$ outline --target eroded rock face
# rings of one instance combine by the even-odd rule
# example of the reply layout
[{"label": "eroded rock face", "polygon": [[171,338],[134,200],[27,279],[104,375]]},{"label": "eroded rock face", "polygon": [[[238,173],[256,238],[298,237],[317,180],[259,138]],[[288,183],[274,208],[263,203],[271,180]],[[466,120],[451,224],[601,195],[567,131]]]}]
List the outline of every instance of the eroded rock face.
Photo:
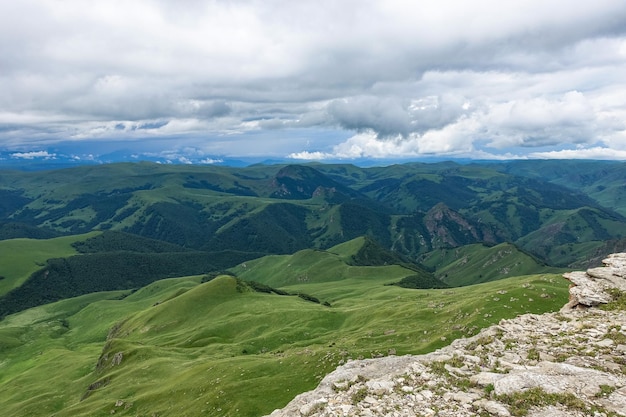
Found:
[{"label": "eroded rock face", "polygon": [[402,417],[435,416],[475,416],[485,414],[504,417],[514,415],[513,403],[515,396],[525,392],[539,392],[536,406],[529,402],[530,417],[555,416],[607,416],[611,413],[626,416],[626,312],[577,307],[591,307],[610,301],[609,288],[626,289],[626,254],[615,254],[605,260],[605,267],[565,275],[574,284],[570,301],[560,312],[541,315],[526,314],[485,329],[474,337],[456,340],[449,346],[425,355],[382,358],[349,362],[326,377],[315,390],[298,396],[283,409],[272,412],[271,417],[304,416],[379,416]]},{"label": "eroded rock face", "polygon": [[607,304],[610,300],[610,296],[600,284],[594,280],[590,280],[586,273],[578,271],[564,274],[564,277],[571,281],[573,285],[570,289],[570,300],[564,307],[564,309],[568,309],[592,307],[602,304]]},{"label": "eroded rock face", "polygon": [[586,308],[608,303],[611,299],[608,290],[615,288],[626,292],[626,254],[622,253],[617,254],[612,254],[603,261],[604,267],[590,268],[586,272],[580,271],[572,272],[564,274],[564,277],[572,282],[572,288],[570,288],[570,301],[564,306],[564,310],[576,308]]}]

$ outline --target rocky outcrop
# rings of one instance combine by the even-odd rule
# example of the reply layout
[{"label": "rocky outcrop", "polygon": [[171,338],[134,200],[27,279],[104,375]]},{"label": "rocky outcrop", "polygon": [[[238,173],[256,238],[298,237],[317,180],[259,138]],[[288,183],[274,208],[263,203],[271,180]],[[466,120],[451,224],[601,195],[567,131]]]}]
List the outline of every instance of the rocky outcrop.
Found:
[{"label": "rocky outcrop", "polygon": [[570,302],[564,306],[564,310],[576,308],[586,308],[608,303],[611,299],[610,290],[615,289],[626,292],[626,257],[623,253],[609,255],[603,262],[605,266],[603,267],[589,269],[585,272],[579,271],[564,274],[564,277],[572,282],[573,286],[570,290]]},{"label": "rocky outcrop", "polygon": [[559,312],[540,315],[523,315],[488,328],[471,338],[455,340],[450,346],[425,355],[396,357],[351,361],[325,377],[315,390],[298,396],[283,409],[272,412],[271,417],[301,416],[378,416],[401,417],[436,416],[511,416],[526,415],[535,417],[582,416],[626,416],[626,310],[607,311],[591,307],[611,301],[611,288],[626,290],[626,254],[614,254],[604,261],[606,267],[590,269],[586,272],[565,274],[573,284],[570,302]]}]

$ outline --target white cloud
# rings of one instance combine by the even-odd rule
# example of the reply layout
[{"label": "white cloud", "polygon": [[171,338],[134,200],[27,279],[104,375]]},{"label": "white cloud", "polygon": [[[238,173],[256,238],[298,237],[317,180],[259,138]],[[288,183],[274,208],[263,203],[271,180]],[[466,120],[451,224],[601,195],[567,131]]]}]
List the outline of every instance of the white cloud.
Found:
[{"label": "white cloud", "polygon": [[205,158],[205,159],[200,160],[199,163],[204,164],[216,164],[224,162],[222,159]]},{"label": "white cloud", "polygon": [[299,152],[295,152],[286,156],[289,158],[301,160],[322,160],[334,158],[334,155],[329,153],[318,151],[313,152],[307,151],[303,151]]},{"label": "white cloud", "polygon": [[46,151],[34,151],[32,152],[20,152],[12,153],[10,157],[17,159],[27,159],[29,160],[38,158],[49,159],[55,159],[57,155],[53,153],[49,153]]},{"label": "white cloud", "polygon": [[341,159],[364,158],[399,158],[440,155],[459,156],[466,156],[472,154],[474,150],[472,142],[467,140],[466,134],[472,134],[474,121],[468,119],[463,119],[453,125],[449,125],[442,129],[428,131],[424,135],[412,134],[405,138],[400,135],[390,138],[381,139],[372,129],[357,134],[334,146],[331,152],[293,152],[288,156],[295,159],[331,159],[336,158]]},{"label": "white cloud", "polygon": [[505,148],[511,146],[538,146],[555,145],[561,143],[581,143],[595,141],[593,133],[596,122],[596,116],[595,111],[584,95],[576,91],[566,92],[562,97],[548,98],[542,96],[529,99],[513,100],[492,105],[482,121],[487,130],[486,134],[490,141],[490,146],[497,148]]},{"label": "white cloud", "polygon": [[619,150],[603,147],[594,147],[590,148],[586,148],[563,150],[544,152],[534,152],[529,155],[531,158],[544,159],[586,159],[609,160],[626,160],[626,150]]},{"label": "white cloud", "polygon": [[22,0],[18,2],[0,2],[0,47],[3,52],[0,80],[0,142],[5,146],[36,146],[57,141],[134,140],[169,138],[182,145],[193,144],[234,156],[264,150],[270,154],[290,153],[313,128],[339,140],[305,152],[343,155],[464,154],[497,149],[504,155],[509,147],[543,148],[549,145],[566,149],[579,145],[622,149],[625,143],[626,97],[626,4],[621,0],[598,0],[590,3],[559,0],[494,1],[428,0],[423,1],[389,0],[295,2],[246,0],[230,1],[95,0],[89,1]]}]

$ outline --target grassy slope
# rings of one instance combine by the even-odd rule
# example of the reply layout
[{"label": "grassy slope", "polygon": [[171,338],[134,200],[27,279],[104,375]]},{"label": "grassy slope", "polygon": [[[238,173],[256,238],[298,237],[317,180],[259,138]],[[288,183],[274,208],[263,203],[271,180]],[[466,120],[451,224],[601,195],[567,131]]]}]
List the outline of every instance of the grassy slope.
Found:
[{"label": "grassy slope", "polygon": [[556,268],[548,267],[527,254],[519,250],[514,245],[503,243],[498,245],[490,247],[479,244],[465,246],[452,249],[439,249],[428,254],[423,260],[424,265],[435,270],[435,276],[451,286],[461,286],[491,281],[513,276],[517,276],[547,272],[561,272]]},{"label": "grassy slope", "polygon": [[6,318],[0,324],[0,379],[2,408],[7,415],[49,415],[78,402],[90,380],[97,359],[101,351],[108,332],[115,322],[135,312],[148,307],[175,291],[196,286],[200,279],[193,278],[165,280],[151,285],[120,301],[126,292],[95,293],[31,309]]},{"label": "grassy slope", "polygon": [[62,257],[67,257],[78,253],[71,245],[75,242],[85,240],[98,234],[100,232],[92,232],[82,235],[77,235],[43,240],[35,239],[12,239],[0,241],[0,275],[5,277],[0,283],[0,296],[21,285],[31,274],[44,266],[47,259]]},{"label": "grassy slope", "polygon": [[[398,266],[356,267],[344,263],[364,244],[362,238],[334,247],[328,252],[304,250],[291,256],[274,256],[248,262],[238,269],[242,277],[278,286],[292,293],[303,292],[333,304],[331,308],[295,297],[252,292],[232,278],[224,276],[200,285],[200,276],[159,281],[123,298],[124,292],[92,294],[24,311],[0,321],[0,391],[0,407],[10,415],[103,416],[115,410],[117,415],[196,415],[259,416],[285,404],[298,393],[313,388],[325,374],[347,359],[392,354],[427,352],[450,342],[454,338],[475,334],[479,328],[521,313],[555,310],[565,303],[568,282],[555,275],[520,277],[452,290],[414,290],[384,285],[414,272]],[[104,387],[88,391],[90,384],[107,381]],[[116,354],[124,355],[121,364],[111,363]]]},{"label": "grassy slope", "polygon": [[[298,393],[313,388],[326,373],[347,359],[388,354],[391,350],[399,354],[425,352],[446,344],[454,338],[475,333],[478,328],[521,313],[555,310],[566,302],[567,281],[557,276],[545,275],[509,279],[452,290],[414,290],[383,286],[390,278],[386,276],[356,276],[330,283],[303,283],[287,286],[289,290],[305,292],[334,303],[332,309],[294,297],[238,291],[234,278],[223,277],[198,285],[199,277],[159,281],[123,299],[118,299],[121,293],[95,294],[32,309],[10,317],[0,323],[0,347],[2,354],[0,365],[0,408],[9,415],[104,416],[116,409],[116,415],[160,415],[259,416],[283,405]],[[96,365],[106,340],[108,329],[119,322],[124,322],[103,350],[109,358],[99,370]],[[85,400],[80,401],[90,384],[110,377],[109,385],[94,390]],[[121,364],[112,367],[110,360],[119,351],[125,356]],[[117,400],[125,401],[124,406],[115,407]]]}]

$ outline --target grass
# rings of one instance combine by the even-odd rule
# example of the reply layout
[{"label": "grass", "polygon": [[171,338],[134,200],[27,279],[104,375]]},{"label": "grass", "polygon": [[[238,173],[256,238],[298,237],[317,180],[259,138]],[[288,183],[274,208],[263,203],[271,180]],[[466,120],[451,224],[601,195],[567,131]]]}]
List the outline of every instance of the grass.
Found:
[{"label": "grass", "polygon": [[[259,416],[283,406],[297,394],[315,387],[324,375],[348,359],[384,355],[392,348],[399,354],[427,352],[449,343],[455,338],[476,333],[478,329],[520,313],[556,310],[566,302],[568,281],[553,275],[519,277],[453,290],[415,290],[383,286],[391,278],[375,268],[376,273],[363,271],[333,282],[301,283],[282,287],[290,291],[300,290],[323,300],[331,300],[332,308],[305,301],[296,296],[284,296],[237,290],[237,280],[226,275],[200,285],[201,276],[159,281],[135,292],[98,293],[39,307],[8,317],[0,323],[0,408],[11,416],[103,416],[115,411],[116,415],[153,415]],[[89,392],[86,388],[99,381],[109,381],[106,385]],[[111,359],[116,353],[124,356],[120,364],[112,366]],[[540,298],[541,293],[553,294],[551,298]],[[101,356],[109,358],[96,366]]]},{"label": "grass", "polygon": [[540,355],[539,351],[535,348],[531,348],[528,352],[527,355],[527,359],[530,360],[539,361],[540,359]]},{"label": "grass", "polygon": [[0,275],[5,277],[0,282],[0,296],[21,285],[31,274],[40,269],[45,265],[47,259],[53,258],[66,257],[77,254],[77,251],[70,245],[77,241],[85,240],[98,234],[100,232],[93,232],[85,234],[43,240],[37,239],[26,239],[26,238],[3,240],[0,241]]},{"label": "grass", "polygon": [[562,405],[569,409],[581,411],[587,411],[585,403],[573,394],[548,393],[540,388],[532,388],[527,390],[505,395],[500,395],[496,398],[502,402],[509,405],[509,409],[512,415],[521,416],[526,416],[532,407],[543,407],[551,405]]},{"label": "grass", "polygon": [[494,246],[486,246],[481,244],[467,245],[459,248],[435,250],[424,257],[423,264],[435,270],[435,276],[451,286],[461,286],[475,283],[486,282],[509,277],[547,272],[555,273],[562,271],[556,268],[548,267],[509,243],[504,243]]},{"label": "grass", "polygon": [[610,296],[611,294],[612,300],[608,304],[604,304],[600,306],[601,309],[609,311],[622,311],[626,310],[626,291],[622,291],[614,288],[609,291]]},{"label": "grass", "polygon": [[[526,390],[517,392],[510,394],[505,394],[497,396],[498,400],[509,405],[509,410],[513,416],[526,416],[533,407],[561,406],[573,411],[583,412],[586,415],[598,415],[617,416],[617,414],[598,406],[589,407],[580,399],[571,393],[549,393],[540,388],[531,388]],[[612,391],[612,387],[604,386],[601,388],[600,395],[607,395]]]},{"label": "grass", "polygon": [[368,393],[368,391],[367,387],[362,387],[352,394],[351,398],[352,404],[356,405],[365,399]]},{"label": "grass", "polygon": [[23,311],[0,321],[0,408],[11,416],[105,416],[114,411],[116,415],[172,415],[259,416],[283,406],[298,393],[314,388],[325,374],[349,359],[376,357],[392,351],[399,354],[428,352],[451,342],[455,338],[476,334],[480,328],[526,312],[538,313],[560,309],[567,297],[567,281],[556,275],[532,275],[450,290],[415,290],[385,285],[415,272],[397,265],[374,267],[349,266],[345,261],[363,244],[359,240],[324,251],[305,250],[289,256],[270,256],[240,265],[232,270],[242,279],[258,281],[294,294],[302,292],[330,303],[332,307],[306,301],[299,297],[245,291],[234,277],[221,276],[203,284],[200,276],[159,281],[137,291],[121,291],[91,294]]}]

